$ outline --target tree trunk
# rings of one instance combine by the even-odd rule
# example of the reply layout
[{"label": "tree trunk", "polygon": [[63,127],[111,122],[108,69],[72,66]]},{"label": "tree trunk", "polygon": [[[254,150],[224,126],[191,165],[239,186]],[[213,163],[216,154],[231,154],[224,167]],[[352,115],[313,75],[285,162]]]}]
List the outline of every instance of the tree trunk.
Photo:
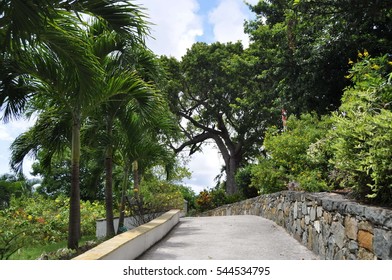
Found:
[{"label": "tree trunk", "polygon": [[198,125],[196,121],[189,117],[185,114],[180,114],[180,116],[184,117],[193,123],[197,127],[207,130],[201,134],[189,139],[190,140],[185,142],[178,148],[173,148],[176,153],[180,152],[186,147],[192,145],[191,154],[195,151],[193,147],[198,144],[208,139],[213,139],[219,150],[223,158],[225,163],[226,183],[226,194],[234,194],[238,192],[238,187],[235,181],[235,175],[240,165],[243,155],[242,149],[243,145],[242,141],[235,143],[230,139],[230,135],[228,131],[224,126],[222,116],[220,116],[221,120],[218,126],[221,131],[216,131],[212,129],[207,129],[202,125]]},{"label": "tree trunk", "polygon": [[125,226],[124,225],[125,213],[126,193],[127,188],[128,184],[129,174],[129,165],[128,160],[125,164],[124,170],[124,174],[122,188],[121,202],[120,211],[119,222],[118,226],[117,233],[120,233],[121,231],[121,227]]},{"label": "tree trunk", "polygon": [[[114,224],[113,221],[114,217],[113,212],[113,188],[112,184],[113,180],[112,181],[113,165],[113,150],[111,142],[106,149],[105,164],[105,196],[106,218],[106,237],[113,237],[115,234]],[[107,122],[107,134],[109,138],[112,139],[112,120],[109,118]]]},{"label": "tree trunk", "polygon": [[139,190],[140,186],[139,181],[139,175],[138,162],[139,161],[135,160],[132,165],[133,171],[134,186],[134,190],[140,191]]},{"label": "tree trunk", "polygon": [[235,175],[238,169],[240,161],[235,157],[233,157],[231,156],[226,164],[225,173],[226,171],[226,193],[230,195],[238,192],[238,187],[235,181]]},{"label": "tree trunk", "polygon": [[218,136],[214,136],[213,138],[219,149],[223,158],[225,163],[226,183],[226,194],[234,194],[238,192],[238,187],[235,181],[235,175],[236,173],[242,158],[241,147],[240,143],[236,145],[232,143],[228,136],[226,136],[226,141],[222,140],[222,138]]},{"label": "tree trunk", "polygon": [[69,215],[68,236],[68,248],[73,249],[78,249],[78,242],[80,238],[80,225],[81,221],[80,214],[80,193],[79,176],[80,144],[80,126],[81,128],[80,119],[80,114],[76,114],[73,118],[72,135],[72,163],[71,180],[70,203]]}]

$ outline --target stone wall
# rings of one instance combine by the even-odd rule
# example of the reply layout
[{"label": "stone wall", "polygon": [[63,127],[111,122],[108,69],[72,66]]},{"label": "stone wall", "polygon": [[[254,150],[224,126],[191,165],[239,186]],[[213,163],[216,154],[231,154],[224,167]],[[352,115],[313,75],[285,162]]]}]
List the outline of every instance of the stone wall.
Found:
[{"label": "stone wall", "polygon": [[222,206],[216,209],[205,212],[202,216],[237,215],[258,215],[274,221],[279,225],[285,228],[293,237],[313,251],[323,259],[349,259],[353,260],[360,259],[392,259],[392,209],[364,205],[346,199],[341,195],[330,193],[309,193],[289,191],[284,191],[276,193],[265,195],[228,205]]}]

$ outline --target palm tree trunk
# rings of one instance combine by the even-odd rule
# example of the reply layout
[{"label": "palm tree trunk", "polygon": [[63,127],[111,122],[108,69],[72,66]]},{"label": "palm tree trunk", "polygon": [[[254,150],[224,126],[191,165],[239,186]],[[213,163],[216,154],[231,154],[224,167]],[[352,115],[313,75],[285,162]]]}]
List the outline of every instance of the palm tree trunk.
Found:
[{"label": "palm tree trunk", "polygon": [[139,173],[138,162],[139,161],[135,160],[132,165],[133,169],[134,188],[135,190],[139,191],[140,187],[139,181],[140,183],[139,177]]},{"label": "palm tree trunk", "polygon": [[81,221],[80,212],[80,196],[79,173],[80,147],[80,126],[81,128],[80,114],[76,113],[73,118],[72,135],[72,163],[71,180],[70,203],[68,233],[68,248],[73,249],[78,249],[78,242],[80,238],[80,225]]},{"label": "palm tree trunk", "polygon": [[[114,219],[113,210],[113,182],[112,178],[113,174],[113,148],[111,144],[109,144],[106,151],[105,164],[105,195],[106,217],[106,237],[113,237],[115,234],[113,219]],[[107,134],[110,139],[112,138],[113,130],[113,123],[112,119],[108,116],[107,125]]]},{"label": "palm tree trunk", "polygon": [[121,231],[121,227],[125,226],[124,225],[124,221],[125,215],[124,211],[125,211],[126,194],[127,186],[128,186],[130,163],[129,165],[128,159],[125,164],[124,170],[124,174],[122,188],[121,204],[120,209],[120,214],[118,228],[117,233],[120,233]]}]

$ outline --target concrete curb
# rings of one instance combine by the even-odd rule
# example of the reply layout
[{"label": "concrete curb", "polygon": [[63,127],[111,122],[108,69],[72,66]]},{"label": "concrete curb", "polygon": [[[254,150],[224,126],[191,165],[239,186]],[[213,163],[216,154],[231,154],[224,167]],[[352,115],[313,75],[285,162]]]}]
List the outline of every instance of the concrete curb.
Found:
[{"label": "concrete curb", "polygon": [[116,236],[102,243],[90,250],[72,259],[74,260],[131,260],[136,258],[165,236],[179,221],[180,214],[181,210],[170,210],[159,217],[145,224]]}]

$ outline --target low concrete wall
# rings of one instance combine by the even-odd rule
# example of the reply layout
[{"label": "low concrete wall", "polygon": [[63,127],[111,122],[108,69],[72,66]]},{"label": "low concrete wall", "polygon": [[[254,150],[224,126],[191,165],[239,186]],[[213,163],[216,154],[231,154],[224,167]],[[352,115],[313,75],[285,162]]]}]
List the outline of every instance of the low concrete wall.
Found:
[{"label": "low concrete wall", "polygon": [[324,259],[392,259],[392,209],[364,205],[345,199],[342,195],[327,193],[309,193],[289,191],[284,191],[276,193],[265,195],[221,207],[203,213],[204,216],[231,215],[258,215],[274,221],[279,225],[283,227],[295,238]]},{"label": "low concrete wall", "polygon": [[[106,237],[106,219],[99,219],[97,220],[96,221],[96,236],[99,240]],[[124,227],[128,229],[129,230],[135,228],[138,223],[139,219],[136,218],[132,216],[129,216],[124,218]],[[184,199],[183,209],[181,210],[180,217],[182,217],[186,216],[188,208],[188,202]],[[149,219],[153,220],[152,219],[159,216],[163,214],[164,213],[154,213],[150,214],[146,214],[144,219],[145,221]],[[113,220],[115,230],[117,230],[119,221],[119,217],[115,217]],[[154,218],[149,218],[152,217]]]},{"label": "low concrete wall", "polygon": [[170,210],[159,217],[145,224],[116,236],[100,244],[94,248],[74,258],[73,260],[129,260],[137,258],[158,241],[164,237],[179,221],[180,214],[180,210]]},{"label": "low concrete wall", "polygon": [[[102,239],[106,237],[106,219],[98,219],[100,220],[96,220],[96,236],[98,239]],[[137,227],[138,221],[140,219],[138,219],[134,217],[125,217],[124,220],[124,227],[128,230],[130,230]],[[160,216],[164,213],[157,213],[155,214],[145,215],[145,220],[151,220],[155,217],[155,218]],[[117,230],[119,221],[118,217],[113,218],[113,222],[115,230]],[[151,217],[150,219],[146,218]]]}]

